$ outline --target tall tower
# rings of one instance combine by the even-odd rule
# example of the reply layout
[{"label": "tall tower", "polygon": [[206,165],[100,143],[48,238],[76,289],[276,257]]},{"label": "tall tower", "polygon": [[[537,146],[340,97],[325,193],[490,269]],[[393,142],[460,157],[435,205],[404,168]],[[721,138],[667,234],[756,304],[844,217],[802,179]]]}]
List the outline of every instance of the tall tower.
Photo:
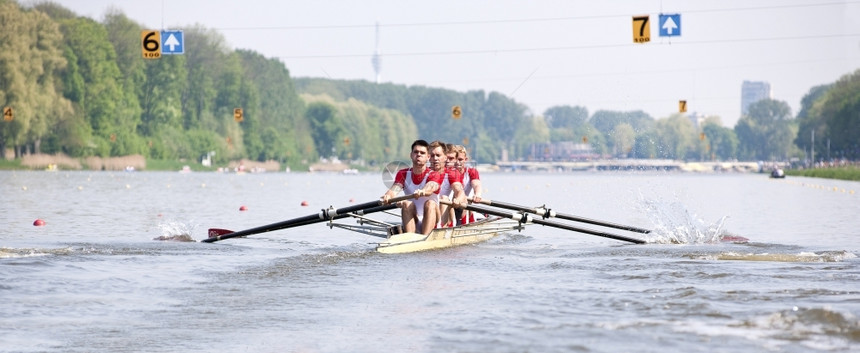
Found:
[{"label": "tall tower", "polygon": [[376,41],[375,46],[375,51],[371,61],[372,61],[372,65],[375,72],[375,81],[378,85],[380,83],[381,75],[381,56],[379,48],[379,25],[376,21],[375,33],[375,37]]}]

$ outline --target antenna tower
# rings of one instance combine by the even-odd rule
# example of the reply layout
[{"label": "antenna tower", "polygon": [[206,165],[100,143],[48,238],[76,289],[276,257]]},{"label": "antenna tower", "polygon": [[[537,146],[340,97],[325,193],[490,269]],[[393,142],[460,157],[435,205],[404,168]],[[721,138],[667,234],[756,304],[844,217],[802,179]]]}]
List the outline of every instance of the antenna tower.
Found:
[{"label": "antenna tower", "polygon": [[371,61],[372,61],[372,65],[375,72],[375,81],[378,85],[380,83],[381,75],[381,61],[382,61],[380,52],[379,47],[379,24],[380,23],[376,22],[375,33],[375,40],[376,38],[375,47],[375,51]]}]

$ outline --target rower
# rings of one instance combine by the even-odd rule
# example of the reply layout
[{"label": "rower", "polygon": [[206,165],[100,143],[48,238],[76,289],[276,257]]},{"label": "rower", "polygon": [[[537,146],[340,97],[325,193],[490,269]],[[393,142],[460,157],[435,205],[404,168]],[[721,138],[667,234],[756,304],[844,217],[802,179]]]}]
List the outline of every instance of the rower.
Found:
[{"label": "rower", "polygon": [[[465,147],[461,145],[457,145],[452,148],[456,153],[455,167],[462,176],[462,184],[464,188],[464,193],[468,196],[472,198],[472,202],[476,203],[480,203],[483,190],[478,170],[473,167],[467,167],[467,163],[469,159],[468,153]],[[461,224],[470,223],[475,221],[474,214],[470,211],[462,209],[455,209]]]},{"label": "rower", "polygon": [[430,155],[431,169],[436,172],[445,175],[439,191],[440,199],[445,200],[453,201],[454,205],[444,204],[440,203],[439,210],[441,220],[439,226],[452,226],[456,225],[453,210],[456,205],[467,205],[466,197],[461,179],[461,175],[454,168],[446,168],[448,160],[447,150],[450,150],[447,145],[439,141],[435,141],[430,144]]},{"label": "rower", "polygon": [[416,198],[411,201],[407,200],[398,202],[397,206],[402,209],[401,214],[403,230],[414,234],[419,228],[422,234],[428,235],[435,227],[439,219],[438,211],[439,188],[444,179],[444,175],[433,171],[427,166],[429,155],[429,144],[424,140],[419,139],[412,143],[410,156],[412,167],[399,170],[395,177],[394,183],[381,198],[386,203],[402,191],[406,194],[413,194]]}]

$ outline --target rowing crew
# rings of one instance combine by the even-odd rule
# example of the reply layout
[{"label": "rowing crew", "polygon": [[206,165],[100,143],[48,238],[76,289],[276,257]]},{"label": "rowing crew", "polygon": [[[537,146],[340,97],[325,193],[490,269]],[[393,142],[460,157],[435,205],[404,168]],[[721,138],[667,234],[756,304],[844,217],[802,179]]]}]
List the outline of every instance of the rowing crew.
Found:
[{"label": "rowing crew", "polygon": [[[410,155],[412,167],[399,170],[392,185],[381,199],[386,202],[402,192],[416,196],[413,200],[401,201],[396,204],[401,209],[402,231],[417,233],[428,234],[435,228],[443,226],[452,226],[474,220],[473,216],[460,207],[467,205],[467,195],[473,194],[474,201],[480,201],[482,192],[481,182],[477,170],[473,168],[467,168],[468,155],[464,147],[445,144],[439,141],[428,143],[420,139],[413,142]],[[451,200],[453,205],[442,204],[439,200]]]}]

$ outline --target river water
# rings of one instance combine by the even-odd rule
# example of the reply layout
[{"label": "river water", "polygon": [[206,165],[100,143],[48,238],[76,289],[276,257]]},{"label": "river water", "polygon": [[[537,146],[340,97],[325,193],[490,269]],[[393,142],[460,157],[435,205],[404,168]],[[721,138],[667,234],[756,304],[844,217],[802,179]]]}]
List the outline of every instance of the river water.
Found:
[{"label": "river water", "polygon": [[[647,235],[602,229],[648,240],[644,246],[536,225],[479,244],[422,253],[386,255],[373,252],[374,237],[317,224],[213,243],[200,243],[210,226],[240,230],[313,214],[327,206],[342,207],[375,200],[386,190],[380,174],[353,175],[287,173],[243,174],[142,172],[54,172],[0,171],[0,352],[436,352],[858,352],[860,346],[860,183],[806,178],[771,179],[757,174],[610,173],[484,174],[485,198],[530,206],[547,205],[560,212],[655,230]],[[749,242],[723,242],[726,235],[747,237]],[[46,226],[33,227],[35,219],[45,220]]]}]

